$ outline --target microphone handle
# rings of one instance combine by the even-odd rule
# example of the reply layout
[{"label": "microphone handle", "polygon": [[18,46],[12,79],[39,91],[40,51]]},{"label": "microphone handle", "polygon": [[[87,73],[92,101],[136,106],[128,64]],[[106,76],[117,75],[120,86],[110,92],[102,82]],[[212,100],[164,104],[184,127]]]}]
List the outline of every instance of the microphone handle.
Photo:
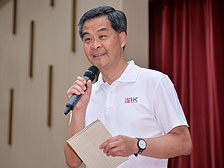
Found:
[{"label": "microphone handle", "polygon": [[[72,96],[66,105],[66,107],[64,111],[65,116],[66,115],[72,110],[73,110],[76,105],[83,95],[82,94],[78,95],[74,94]],[[86,81],[86,82],[90,79],[88,77],[84,76],[84,78]]]},{"label": "microphone handle", "polygon": [[73,95],[66,105],[66,107],[64,111],[65,116],[66,115],[72,110],[73,110],[76,105],[81,98],[82,96],[82,94],[80,95],[73,94]]}]

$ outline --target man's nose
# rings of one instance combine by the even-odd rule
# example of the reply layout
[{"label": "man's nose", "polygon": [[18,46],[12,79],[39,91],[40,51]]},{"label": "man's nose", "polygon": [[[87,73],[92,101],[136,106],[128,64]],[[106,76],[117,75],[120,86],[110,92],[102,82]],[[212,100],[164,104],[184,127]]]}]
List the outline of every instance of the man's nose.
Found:
[{"label": "man's nose", "polygon": [[96,49],[101,47],[101,43],[97,38],[96,41],[95,39],[92,46],[94,50],[95,49]]}]

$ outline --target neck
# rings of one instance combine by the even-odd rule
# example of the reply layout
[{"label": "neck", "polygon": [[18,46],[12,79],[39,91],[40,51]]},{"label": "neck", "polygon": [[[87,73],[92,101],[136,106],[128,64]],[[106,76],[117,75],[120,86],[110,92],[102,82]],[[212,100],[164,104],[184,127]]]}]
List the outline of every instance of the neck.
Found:
[{"label": "neck", "polygon": [[128,64],[127,64],[126,60],[121,61],[118,65],[115,65],[117,66],[110,69],[102,71],[102,75],[104,82],[106,82],[110,85],[116,80],[120,77],[126,68]]}]

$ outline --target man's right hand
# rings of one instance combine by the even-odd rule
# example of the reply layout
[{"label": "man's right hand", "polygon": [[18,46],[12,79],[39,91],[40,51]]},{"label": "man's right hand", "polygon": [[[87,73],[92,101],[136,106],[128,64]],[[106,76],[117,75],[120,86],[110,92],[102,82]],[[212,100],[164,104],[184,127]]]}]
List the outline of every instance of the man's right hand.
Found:
[{"label": "man's right hand", "polygon": [[[90,79],[87,83],[84,78],[79,76],[70,88],[68,89],[67,94],[68,99],[70,99],[71,98],[73,94],[80,95],[82,94],[83,95],[82,97],[77,104],[74,109],[79,109],[79,110],[83,108],[86,108],[88,104],[90,98],[92,86],[91,80]],[[86,86],[87,84],[87,88]]]}]

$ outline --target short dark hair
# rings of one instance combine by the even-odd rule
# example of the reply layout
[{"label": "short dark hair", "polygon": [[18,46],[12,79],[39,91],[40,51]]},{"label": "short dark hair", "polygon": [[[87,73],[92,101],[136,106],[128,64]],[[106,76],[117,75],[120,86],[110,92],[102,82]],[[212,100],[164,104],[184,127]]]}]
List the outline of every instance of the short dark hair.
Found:
[{"label": "short dark hair", "polygon": [[79,27],[79,34],[82,40],[83,38],[83,31],[82,31],[84,23],[88,20],[98,17],[102,16],[106,16],[110,22],[111,23],[111,27],[117,32],[120,33],[124,31],[127,35],[127,22],[125,14],[121,11],[120,10],[116,10],[112,7],[108,6],[99,6],[101,7],[94,8],[90,10],[83,14],[83,15],[80,20],[78,25]]}]

